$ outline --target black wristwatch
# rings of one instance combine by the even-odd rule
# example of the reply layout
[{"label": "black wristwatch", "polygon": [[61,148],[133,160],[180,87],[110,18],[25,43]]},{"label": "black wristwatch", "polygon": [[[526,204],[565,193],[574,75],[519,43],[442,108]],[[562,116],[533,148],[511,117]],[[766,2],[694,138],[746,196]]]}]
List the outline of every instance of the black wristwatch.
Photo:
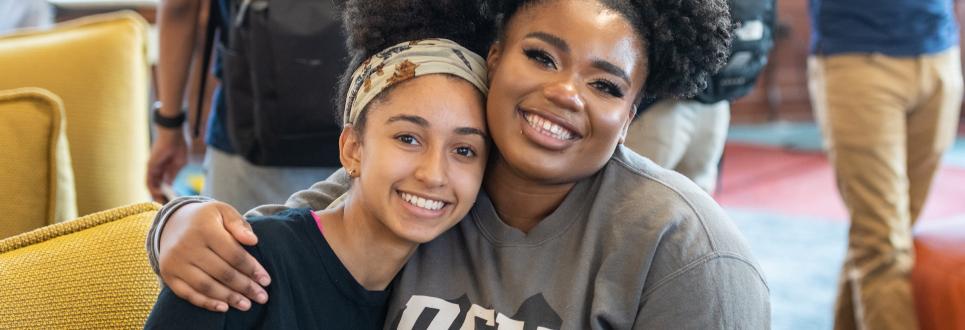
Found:
[{"label": "black wristwatch", "polygon": [[154,123],[161,127],[173,129],[177,128],[181,128],[186,119],[186,115],[182,110],[177,116],[173,117],[165,117],[160,113],[161,103],[162,102],[158,101],[153,104],[152,109],[152,119]]}]

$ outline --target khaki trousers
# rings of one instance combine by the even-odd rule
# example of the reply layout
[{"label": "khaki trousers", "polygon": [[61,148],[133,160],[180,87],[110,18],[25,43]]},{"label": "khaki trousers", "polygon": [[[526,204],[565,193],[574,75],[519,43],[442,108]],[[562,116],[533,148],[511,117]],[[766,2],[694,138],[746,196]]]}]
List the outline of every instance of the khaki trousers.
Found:
[{"label": "khaki trousers", "polygon": [[955,136],[962,99],[963,88],[959,49],[955,47],[940,53],[916,57],[899,58],[876,54],[854,54],[810,57],[808,62],[809,86],[814,111],[821,128],[835,174],[839,192],[849,211],[851,223],[847,253],[842,271],[835,313],[835,329],[917,329],[917,322],[909,278],[913,263],[911,226],[920,214],[943,152],[951,145]]},{"label": "khaki trousers", "polygon": [[258,166],[250,163],[240,155],[227,153],[216,148],[207,146],[203,167],[205,174],[205,183],[202,189],[202,195],[210,197],[229,204],[236,208],[242,214],[255,207],[267,204],[284,204],[292,194],[300,190],[306,189],[318,181],[322,181],[338,169],[329,167],[290,167]]},{"label": "khaki trousers", "polygon": [[676,171],[689,178],[705,191],[711,192],[715,189],[718,173],[718,163],[723,153],[730,116],[729,101],[723,101],[712,104],[705,104],[691,100],[678,100],[666,99],[658,102],[646,109],[630,126],[625,145],[636,152],[650,159],[662,167]]}]

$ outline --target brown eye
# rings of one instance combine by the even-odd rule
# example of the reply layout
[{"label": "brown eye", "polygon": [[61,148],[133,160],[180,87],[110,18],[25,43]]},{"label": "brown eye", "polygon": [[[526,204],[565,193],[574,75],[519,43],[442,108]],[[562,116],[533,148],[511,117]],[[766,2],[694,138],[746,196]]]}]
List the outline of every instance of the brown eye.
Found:
[{"label": "brown eye", "polygon": [[459,147],[455,148],[454,152],[459,155],[462,156],[469,158],[474,157],[476,156],[476,152],[470,147],[466,146],[461,146],[463,147]]},{"label": "brown eye", "polygon": [[524,53],[528,58],[542,66],[548,68],[556,69],[557,67],[555,62],[553,58],[546,52],[542,50],[538,49],[524,49]]},{"label": "brown eye", "polygon": [[624,96],[624,92],[615,84],[609,81],[605,80],[599,80],[591,83],[590,85],[599,90],[610,95],[618,98],[622,98]]},{"label": "brown eye", "polygon": [[420,143],[419,142],[414,136],[406,134],[402,134],[395,137],[395,139],[405,144],[413,145],[417,145]]}]

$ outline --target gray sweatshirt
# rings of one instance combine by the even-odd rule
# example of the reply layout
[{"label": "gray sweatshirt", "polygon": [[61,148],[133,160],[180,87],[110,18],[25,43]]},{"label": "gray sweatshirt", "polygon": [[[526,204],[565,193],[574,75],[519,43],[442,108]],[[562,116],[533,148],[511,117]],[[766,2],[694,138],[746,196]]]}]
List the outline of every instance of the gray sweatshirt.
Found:
[{"label": "gray sweatshirt", "polygon": [[[719,206],[710,197],[682,175],[664,169],[621,146],[600,172],[576,184],[557,210],[526,234],[501,222],[488,196],[482,192],[471,212],[457,226],[417,250],[396,280],[385,327],[390,329],[474,329],[478,326],[513,329],[764,329],[770,328],[770,305],[767,285],[743,238]],[[341,171],[307,191],[295,193],[285,206],[261,206],[248,214],[272,213],[287,207],[323,208],[347,187],[347,177]],[[153,248],[148,248],[154,263]]]}]

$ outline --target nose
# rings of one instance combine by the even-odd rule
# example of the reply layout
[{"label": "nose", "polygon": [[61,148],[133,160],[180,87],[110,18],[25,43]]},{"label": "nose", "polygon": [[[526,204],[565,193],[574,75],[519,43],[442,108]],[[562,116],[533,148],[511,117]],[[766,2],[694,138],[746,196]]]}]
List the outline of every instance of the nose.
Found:
[{"label": "nose", "polygon": [[564,79],[566,80],[557,81],[546,85],[543,89],[544,96],[556,105],[563,108],[576,112],[585,110],[585,101],[578,91],[574,82],[570,79]]},{"label": "nose", "polygon": [[428,188],[445,186],[448,182],[448,173],[447,175],[448,161],[447,152],[442,148],[436,148],[441,150],[435,150],[424,154],[415,173],[415,178],[424,183]]}]

